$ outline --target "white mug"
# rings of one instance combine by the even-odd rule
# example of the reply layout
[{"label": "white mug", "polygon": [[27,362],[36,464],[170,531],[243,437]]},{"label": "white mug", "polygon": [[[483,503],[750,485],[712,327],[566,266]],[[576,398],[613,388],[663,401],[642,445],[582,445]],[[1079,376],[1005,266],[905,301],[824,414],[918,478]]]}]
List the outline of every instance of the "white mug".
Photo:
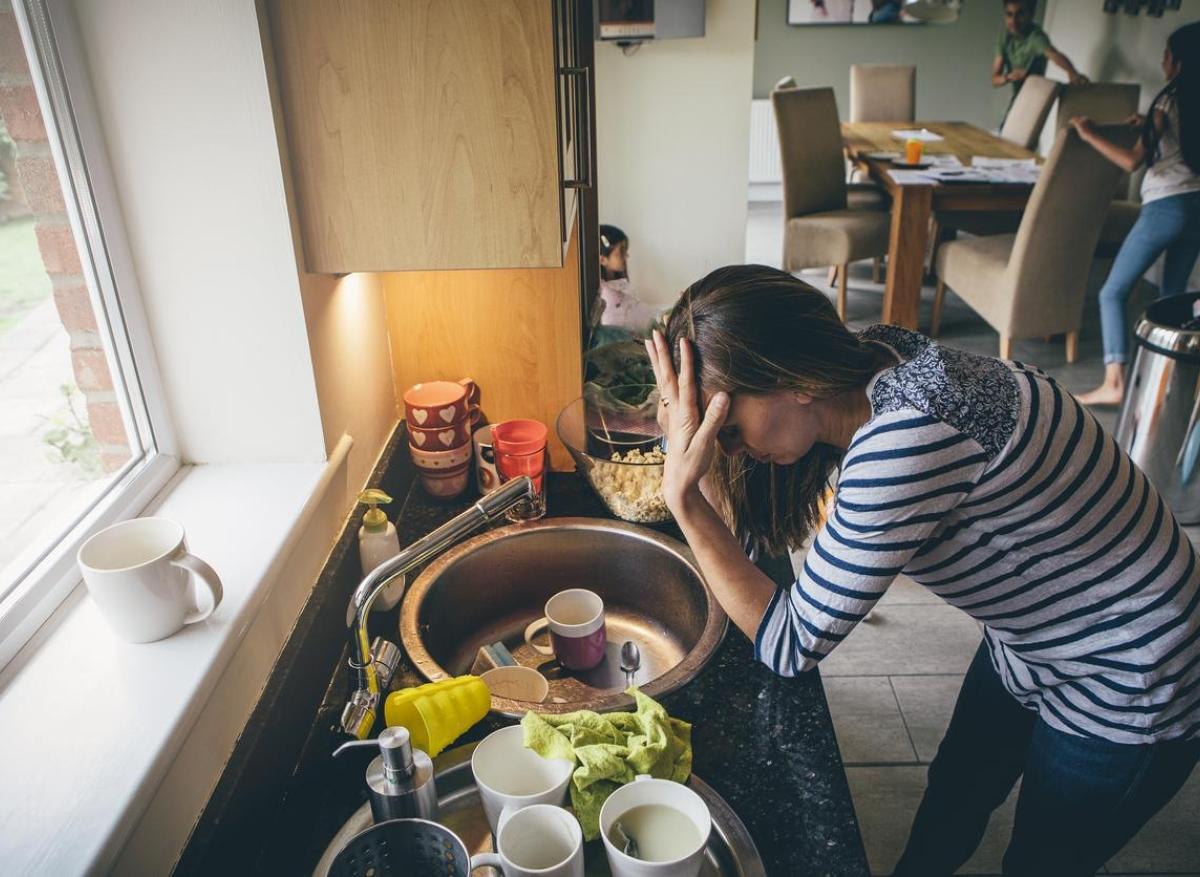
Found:
[{"label": "white mug", "polygon": [[[184,529],[179,523],[163,518],[137,518],[113,525],[91,536],[78,550],[77,560],[88,590],[106,620],[122,638],[135,643],[151,642],[168,637],[186,625],[207,619],[219,604],[223,595],[222,582],[210,566],[186,551]],[[193,573],[205,588],[192,588],[191,578]]]},{"label": "white mug", "polygon": [[485,425],[476,430],[473,435],[473,442],[476,471],[476,477],[477,487],[480,495],[486,495],[500,486],[500,477],[496,467],[494,450],[492,440],[492,425]]},{"label": "white mug", "polygon": [[519,724],[495,731],[478,744],[471,758],[471,767],[491,830],[495,835],[500,827],[502,813],[511,813],[536,804],[560,805],[564,803],[574,766],[573,761],[562,759],[546,759],[524,746],[523,739],[524,730]]},{"label": "white mug", "polygon": [[[711,830],[711,816],[707,806],[699,795],[681,783],[657,779],[641,773],[634,781],[618,788],[606,800],[599,815],[599,828],[613,877],[696,877],[702,868],[705,850]],[[639,844],[639,855],[646,858],[632,858],[616,847],[610,837],[614,823],[635,808],[643,805],[659,805],[674,811],[690,824],[689,835],[681,841],[667,836],[661,824],[650,834],[639,839],[633,829],[628,832]],[[668,840],[681,849],[668,859],[657,858],[650,844],[661,845]]]},{"label": "white mug", "polygon": [[471,871],[482,866],[491,866],[500,870],[504,877],[584,877],[584,855],[582,831],[576,818],[569,812],[559,807],[547,804],[531,805],[518,811],[505,811],[501,819],[496,845],[498,852],[478,854],[471,858]]}]

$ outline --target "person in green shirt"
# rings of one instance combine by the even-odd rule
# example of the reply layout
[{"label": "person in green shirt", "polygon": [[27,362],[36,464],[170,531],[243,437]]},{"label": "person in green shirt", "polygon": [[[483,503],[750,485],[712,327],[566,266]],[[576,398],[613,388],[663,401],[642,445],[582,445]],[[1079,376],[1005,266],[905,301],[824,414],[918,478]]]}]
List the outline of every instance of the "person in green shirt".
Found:
[{"label": "person in green shirt", "polygon": [[1004,0],[1003,6],[1006,27],[999,37],[992,70],[991,82],[995,88],[1011,83],[1014,99],[1028,75],[1044,75],[1048,60],[1065,71],[1071,84],[1085,84],[1089,80],[1077,71],[1071,61],[1054,47],[1045,31],[1033,21],[1037,0]]}]

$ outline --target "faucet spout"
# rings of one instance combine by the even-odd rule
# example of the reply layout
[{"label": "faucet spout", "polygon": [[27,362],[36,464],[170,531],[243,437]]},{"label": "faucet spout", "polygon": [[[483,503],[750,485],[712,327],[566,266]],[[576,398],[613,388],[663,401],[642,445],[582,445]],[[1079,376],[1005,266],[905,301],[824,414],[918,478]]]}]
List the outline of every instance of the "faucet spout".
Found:
[{"label": "faucet spout", "polygon": [[397,555],[368,572],[354,591],[347,610],[347,623],[351,633],[350,664],[358,677],[358,686],[343,712],[342,727],[344,732],[363,740],[371,733],[382,693],[372,656],[367,621],[372,606],[382,589],[397,576],[403,575],[432,559],[502,515],[509,509],[535,494],[532,480],[527,476],[522,476],[506,483],[496,490],[481,498],[468,509],[404,549]]}]

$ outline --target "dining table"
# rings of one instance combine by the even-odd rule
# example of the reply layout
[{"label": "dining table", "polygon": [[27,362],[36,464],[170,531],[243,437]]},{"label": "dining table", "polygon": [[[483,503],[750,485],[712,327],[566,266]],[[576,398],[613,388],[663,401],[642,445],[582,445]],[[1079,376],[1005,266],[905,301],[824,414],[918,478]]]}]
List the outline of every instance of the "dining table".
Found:
[{"label": "dining table", "polygon": [[945,122],[848,122],[841,125],[847,157],[884,190],[891,200],[890,231],[882,321],[910,329],[918,328],[918,312],[933,215],[941,211],[973,211],[1009,213],[1023,210],[1033,188],[1033,182],[940,182],[909,173],[898,173],[897,163],[882,156],[886,153],[905,155],[905,141],[893,133],[898,130],[928,131],[922,144],[924,158],[953,155],[968,168],[976,157],[1041,161],[1037,154],[972,124],[957,121]]}]

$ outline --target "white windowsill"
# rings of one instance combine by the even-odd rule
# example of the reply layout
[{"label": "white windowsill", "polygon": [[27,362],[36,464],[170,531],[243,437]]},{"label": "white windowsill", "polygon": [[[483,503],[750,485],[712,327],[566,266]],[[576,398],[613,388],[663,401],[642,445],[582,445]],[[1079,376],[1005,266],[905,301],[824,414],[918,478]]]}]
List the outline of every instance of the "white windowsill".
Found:
[{"label": "white windowsill", "polygon": [[133,830],[254,619],[294,541],[302,533],[338,460],[325,464],[218,464],[184,467],[148,512],[179,520],[186,528],[189,549],[216,568],[224,584],[224,601],[207,621],[187,627],[165,641],[138,645],[126,643],[108,628],[81,584],[6,671],[0,683],[0,856],[6,874],[75,874],[107,872]]}]

